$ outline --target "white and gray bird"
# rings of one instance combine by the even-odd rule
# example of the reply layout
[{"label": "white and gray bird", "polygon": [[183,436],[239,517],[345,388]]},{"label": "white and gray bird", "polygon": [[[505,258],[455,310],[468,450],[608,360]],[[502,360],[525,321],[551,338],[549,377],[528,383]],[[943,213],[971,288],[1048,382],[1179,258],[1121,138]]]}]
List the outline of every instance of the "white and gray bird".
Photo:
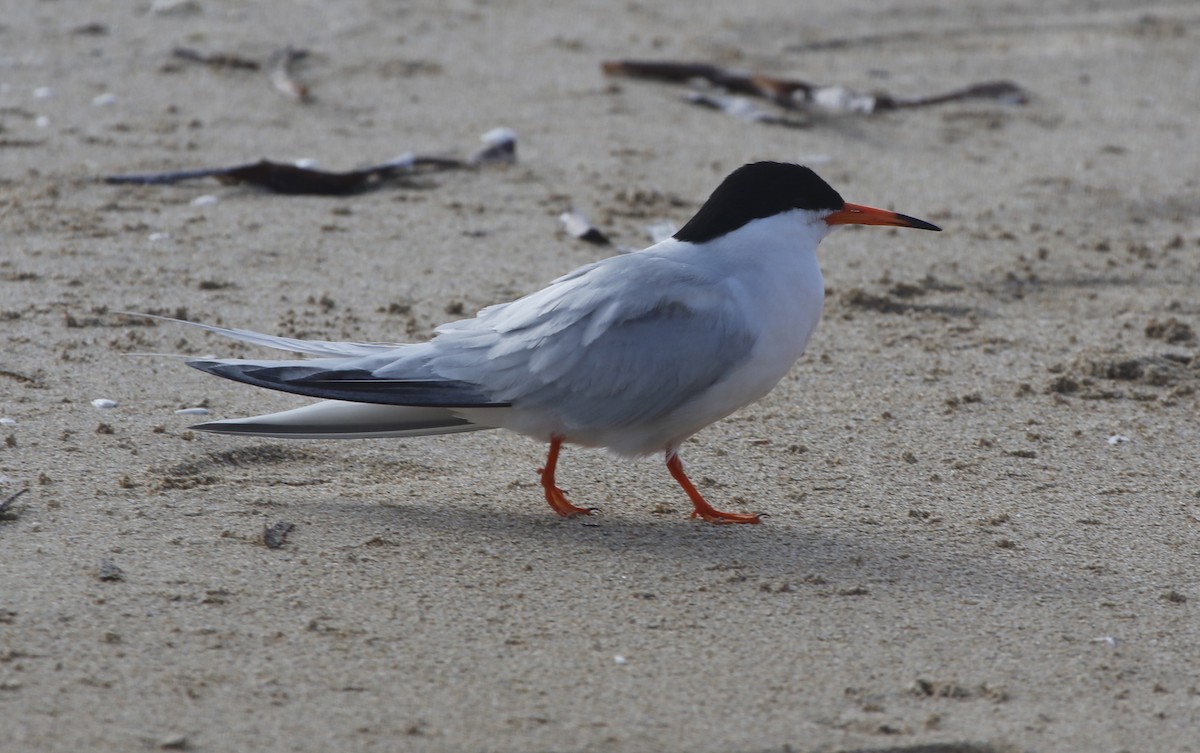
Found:
[{"label": "white and gray bird", "polygon": [[324,399],[314,404],[270,415],[206,422],[192,428],[216,433],[289,438],[354,438],[419,436],[495,428],[507,429],[550,444],[548,458],[540,473],[547,502],[561,516],[587,515],[595,510],[572,504],[555,484],[556,465],[562,444],[606,448],[621,456],[665,455],[667,468],[695,505],[692,515],[711,522],[758,523],[760,514],[724,512],[711,506],[687,478],[678,454],[680,445],[699,430],[768,394],[802,355],[823,311],[824,285],[816,254],[818,243],[837,226],[853,224],[940,230],[933,224],[890,211],[850,204],[812,170],[792,163],[758,162],[735,169],[677,234],[638,252],[611,257],[583,267],[518,300],[483,308],[475,317],[441,325],[429,342],[407,344],[307,341],[188,322],[228,338],[309,356],[298,360],[219,359],[188,362],[200,370],[244,383]]}]

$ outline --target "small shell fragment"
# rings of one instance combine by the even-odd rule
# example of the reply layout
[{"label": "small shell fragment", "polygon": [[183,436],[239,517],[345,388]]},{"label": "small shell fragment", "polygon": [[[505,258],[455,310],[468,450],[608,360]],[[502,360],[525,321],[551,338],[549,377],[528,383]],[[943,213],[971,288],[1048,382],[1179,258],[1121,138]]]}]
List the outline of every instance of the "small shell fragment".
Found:
[{"label": "small shell fragment", "polygon": [[379,165],[380,168],[400,170],[408,170],[413,168],[415,162],[416,156],[413,152],[409,151],[398,156]]},{"label": "small shell fragment", "polygon": [[206,408],[200,407],[189,408],[179,409],[175,411],[175,414],[180,415],[208,415],[210,411]]},{"label": "small shell fragment", "polygon": [[168,16],[185,16],[197,14],[202,12],[203,8],[201,4],[198,0],[154,0],[150,5],[150,11],[156,14]]},{"label": "small shell fragment", "polygon": [[119,403],[115,400],[103,398],[92,399],[91,404],[98,409],[112,409],[118,407]]},{"label": "small shell fragment", "polygon": [[511,129],[504,127],[498,127],[488,131],[481,136],[481,141],[486,145],[470,155],[467,160],[469,164],[476,165],[494,163],[512,163],[516,161],[516,155],[517,133]]},{"label": "small shell fragment", "polygon": [[1115,434],[1108,437],[1107,441],[1109,445],[1114,446],[1120,444],[1128,443],[1131,441],[1129,437],[1119,434]]},{"label": "small shell fragment", "polygon": [[843,86],[825,86],[813,90],[811,94],[811,101],[816,107],[834,112],[845,113],[871,114],[875,110],[877,103],[875,96],[861,94]]},{"label": "small shell fragment", "polygon": [[187,735],[177,734],[169,734],[161,737],[157,744],[158,748],[162,750],[185,750],[189,747]]},{"label": "small shell fragment", "polygon": [[270,65],[269,80],[275,90],[292,100],[299,103],[305,103],[311,100],[311,95],[307,85],[296,79],[293,73],[293,69],[296,63],[304,59],[309,54],[305,51],[286,47],[274,53]]},{"label": "small shell fragment", "polygon": [[17,424],[17,422],[15,419],[8,417],[0,417],[0,425],[9,426],[13,426]]},{"label": "small shell fragment", "polygon": [[587,242],[605,246],[610,243],[609,239],[600,231],[591,225],[584,215],[574,211],[566,211],[559,216],[559,221],[567,233],[573,237]]},{"label": "small shell fragment", "polygon": [[195,198],[190,202],[191,206],[210,206],[218,203],[218,197],[210,194],[208,195],[202,195]]}]

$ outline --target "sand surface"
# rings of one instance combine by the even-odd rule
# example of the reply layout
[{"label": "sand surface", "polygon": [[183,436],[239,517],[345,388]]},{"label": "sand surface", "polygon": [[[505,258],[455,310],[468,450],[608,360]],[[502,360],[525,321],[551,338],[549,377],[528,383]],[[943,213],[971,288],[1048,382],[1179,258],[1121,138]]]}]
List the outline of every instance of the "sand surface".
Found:
[{"label": "sand surface", "polygon": [[[0,524],[0,751],[858,751],[1200,751],[1200,431],[1197,414],[1200,253],[1200,7],[1190,2],[697,3],[387,2],[5,2],[0,20],[0,418],[0,501],[25,488]],[[829,300],[809,353],[769,397],[696,436],[682,453],[701,488],[718,507],[769,512],[765,525],[716,527],[687,519],[688,502],[656,459],[628,463],[593,450],[567,449],[559,477],[576,502],[603,508],[594,519],[558,520],[536,485],[544,446],[497,432],[406,441],[290,442],[193,434],[177,409],[204,406],[217,418],[268,412],[306,401],[227,382],[139,352],[261,354],[175,325],[136,326],[115,311],[177,313],[192,319],[320,339],[424,339],[438,323],[532,290],[576,266],[615,252],[566,237],[555,218],[574,205],[624,246],[646,246],[646,224],[684,221],[730,169],[761,158],[809,162],[851,201],[886,206],[944,225],[944,234],[866,228],[838,233],[821,247]],[[1034,95],[1026,107],[976,101],[890,114],[822,119],[805,130],[756,125],[680,102],[681,86],[603,78],[598,63],[620,57],[696,59],[896,94],[929,94],[988,79],[1013,79]],[[289,197],[208,181],[162,187],[104,186],[104,174],[310,158],[333,170],[384,160],[406,151],[467,153],[496,125],[520,134],[518,165],[440,175],[347,198]],[[264,71],[208,67],[172,57],[179,46],[263,62],[286,44],[310,52],[297,72],[314,99],[301,105],[272,90]],[[294,524],[281,549],[262,544],[264,525]]]}]

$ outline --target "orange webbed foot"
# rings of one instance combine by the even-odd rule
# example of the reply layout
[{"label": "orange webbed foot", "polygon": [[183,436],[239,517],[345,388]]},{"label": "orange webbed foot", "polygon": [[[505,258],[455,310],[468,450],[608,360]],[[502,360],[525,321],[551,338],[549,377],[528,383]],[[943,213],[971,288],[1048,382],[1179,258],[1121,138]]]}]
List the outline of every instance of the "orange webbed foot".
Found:
[{"label": "orange webbed foot", "polygon": [[545,470],[544,468],[539,470],[543,477],[543,484],[547,501],[554,512],[563,517],[572,517],[580,515],[589,515],[599,511],[595,508],[586,508],[577,506],[570,502],[563,491],[553,484],[553,479],[547,484]]},{"label": "orange webbed foot", "polygon": [[740,524],[758,524],[765,515],[761,513],[732,513],[719,510],[711,506],[695,487],[685,473],[680,459],[674,450],[668,450],[666,454],[666,464],[671,474],[688,495],[694,506],[691,518],[698,517],[710,523],[727,524],[735,523]]}]

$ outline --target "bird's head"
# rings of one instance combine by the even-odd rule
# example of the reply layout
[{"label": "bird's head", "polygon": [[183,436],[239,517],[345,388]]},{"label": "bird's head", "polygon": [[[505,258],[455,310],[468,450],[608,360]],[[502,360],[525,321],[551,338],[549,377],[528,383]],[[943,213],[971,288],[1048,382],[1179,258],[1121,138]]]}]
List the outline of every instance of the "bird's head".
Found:
[{"label": "bird's head", "polygon": [[851,224],[895,226],[940,231],[939,227],[925,221],[894,212],[845,202],[839,193],[809,168],[795,164],[772,162],[756,162],[739,167],[722,182],[692,219],[673,236],[679,241],[701,243],[721,237],[742,227],[752,221],[796,210],[811,212],[814,221],[823,221],[828,228]]}]

